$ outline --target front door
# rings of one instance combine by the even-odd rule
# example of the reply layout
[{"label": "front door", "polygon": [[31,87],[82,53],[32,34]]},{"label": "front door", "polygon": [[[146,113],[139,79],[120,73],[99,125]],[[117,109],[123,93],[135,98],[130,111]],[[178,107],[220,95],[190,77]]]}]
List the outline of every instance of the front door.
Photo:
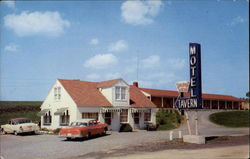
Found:
[{"label": "front door", "polygon": [[140,115],[138,111],[137,113],[133,113],[134,124],[134,128],[139,129],[139,125]]},{"label": "front door", "polygon": [[106,124],[108,124],[108,128],[110,128],[111,124],[112,120],[111,122],[112,116],[111,112],[106,112],[105,115],[104,119]]}]

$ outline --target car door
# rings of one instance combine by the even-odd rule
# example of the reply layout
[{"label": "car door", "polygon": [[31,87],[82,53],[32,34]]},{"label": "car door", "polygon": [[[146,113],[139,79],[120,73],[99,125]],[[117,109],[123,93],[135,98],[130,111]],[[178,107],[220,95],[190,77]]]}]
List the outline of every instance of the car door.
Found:
[{"label": "car door", "polygon": [[5,132],[9,133],[13,133],[14,132],[14,128],[13,130],[14,127],[13,128],[14,123],[15,122],[9,121],[8,124],[5,125],[4,130]]}]

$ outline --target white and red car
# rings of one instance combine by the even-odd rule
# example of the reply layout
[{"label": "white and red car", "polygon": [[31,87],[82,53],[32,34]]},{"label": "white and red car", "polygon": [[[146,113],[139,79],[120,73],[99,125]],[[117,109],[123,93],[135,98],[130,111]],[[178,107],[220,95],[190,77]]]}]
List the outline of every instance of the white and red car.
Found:
[{"label": "white and red car", "polygon": [[69,127],[65,128],[62,128],[59,133],[59,137],[63,137],[68,139],[77,138],[81,138],[85,137],[88,138],[91,136],[101,134],[105,134],[107,130],[108,125],[106,124],[101,124],[96,121],[97,120],[89,119],[81,119],[83,120],[78,120],[74,122],[71,123]]}]

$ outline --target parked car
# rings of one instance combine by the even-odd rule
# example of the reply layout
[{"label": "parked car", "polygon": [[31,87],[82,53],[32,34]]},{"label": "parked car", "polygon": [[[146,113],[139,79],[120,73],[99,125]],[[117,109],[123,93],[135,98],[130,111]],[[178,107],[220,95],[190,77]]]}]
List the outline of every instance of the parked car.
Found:
[{"label": "parked car", "polygon": [[69,127],[65,128],[62,128],[59,133],[59,137],[63,137],[68,139],[77,138],[81,138],[85,137],[88,138],[91,136],[99,134],[106,134],[107,128],[108,130],[108,125],[106,124],[101,124],[96,121],[97,120],[89,119],[81,119],[83,120],[78,120],[71,123]]},{"label": "parked car", "polygon": [[12,133],[16,135],[23,133],[33,133],[35,134],[40,129],[38,125],[32,122],[30,119],[26,118],[13,118],[15,119],[10,119],[8,122],[8,124],[2,125],[1,126],[1,132],[4,134],[8,133]]}]

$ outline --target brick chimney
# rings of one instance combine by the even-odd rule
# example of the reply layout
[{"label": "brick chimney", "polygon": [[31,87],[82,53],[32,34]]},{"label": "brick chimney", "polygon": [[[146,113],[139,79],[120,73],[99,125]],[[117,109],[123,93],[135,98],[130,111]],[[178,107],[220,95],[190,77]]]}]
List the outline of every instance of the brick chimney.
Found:
[{"label": "brick chimney", "polygon": [[133,82],[133,86],[137,87],[138,89],[138,82]]}]

